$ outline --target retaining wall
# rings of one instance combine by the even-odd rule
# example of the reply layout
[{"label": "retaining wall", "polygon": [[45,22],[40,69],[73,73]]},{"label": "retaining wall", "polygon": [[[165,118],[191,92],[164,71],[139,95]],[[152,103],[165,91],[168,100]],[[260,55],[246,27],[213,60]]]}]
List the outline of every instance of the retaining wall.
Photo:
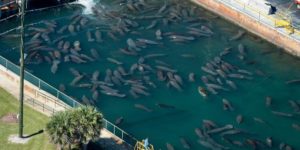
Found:
[{"label": "retaining wall", "polygon": [[201,6],[215,13],[236,24],[257,35],[278,46],[284,48],[287,52],[300,57],[300,41],[291,37],[290,35],[280,32],[275,28],[267,25],[248,15],[239,11],[239,10],[233,8],[226,5],[222,2],[218,0],[192,0],[192,1]]}]

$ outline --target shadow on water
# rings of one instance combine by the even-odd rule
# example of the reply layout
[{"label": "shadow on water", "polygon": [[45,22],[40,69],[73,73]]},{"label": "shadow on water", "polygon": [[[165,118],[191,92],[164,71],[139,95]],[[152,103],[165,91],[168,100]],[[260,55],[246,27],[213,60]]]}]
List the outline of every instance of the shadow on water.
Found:
[{"label": "shadow on water", "polygon": [[117,144],[115,140],[111,138],[100,138],[99,140],[92,142],[91,141],[88,145],[88,148],[86,149],[91,150],[128,150],[133,149],[126,144],[125,143]]},{"label": "shadow on water", "polygon": [[146,117],[142,119],[125,124],[131,127],[138,126],[141,124],[146,124],[154,121],[157,122],[160,120],[164,119],[168,117],[169,118],[174,117],[178,117],[184,115],[188,116],[188,111],[184,110],[173,110],[175,111],[168,110],[172,112],[168,112],[164,114],[159,114],[154,116],[148,117]]}]

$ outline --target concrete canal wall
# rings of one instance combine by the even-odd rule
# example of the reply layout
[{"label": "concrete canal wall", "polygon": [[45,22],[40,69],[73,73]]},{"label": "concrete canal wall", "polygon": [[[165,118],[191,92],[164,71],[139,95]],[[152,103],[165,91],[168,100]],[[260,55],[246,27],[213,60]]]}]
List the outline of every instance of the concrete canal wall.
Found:
[{"label": "concrete canal wall", "polygon": [[[259,36],[276,45],[285,49],[285,50],[293,55],[300,57],[300,40],[296,37],[295,33],[291,35],[283,29],[279,29],[273,26],[271,21],[268,25],[267,21],[269,17],[263,17],[264,15],[260,13],[255,14],[252,10],[246,10],[245,5],[239,6],[234,6],[234,3],[231,1],[240,1],[238,0],[191,0],[201,6],[217,14],[234,23]],[[245,10],[245,12],[242,11]]]}]

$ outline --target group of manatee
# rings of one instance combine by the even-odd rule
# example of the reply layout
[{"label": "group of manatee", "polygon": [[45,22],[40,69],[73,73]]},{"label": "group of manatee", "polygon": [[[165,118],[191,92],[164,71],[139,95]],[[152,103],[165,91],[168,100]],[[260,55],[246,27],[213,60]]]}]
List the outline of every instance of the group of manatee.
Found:
[{"label": "group of manatee", "polygon": [[[250,70],[231,63],[226,57],[230,55],[236,55],[235,59],[241,63],[254,63],[247,61],[248,53],[246,46],[241,43],[233,47],[227,47],[216,56],[198,68],[203,72],[198,75],[192,71],[184,73],[177,69],[175,64],[169,64],[163,59],[170,56],[164,52],[167,43],[185,45],[206,38],[213,38],[215,34],[211,20],[217,16],[206,16],[202,9],[187,1],[173,0],[131,0],[116,0],[111,2],[117,7],[106,8],[97,4],[93,9],[93,14],[87,16],[77,12],[64,20],[68,24],[63,24],[56,20],[46,20],[37,26],[33,25],[26,28],[26,41],[25,45],[26,59],[26,64],[33,65],[44,63],[49,63],[50,72],[54,74],[64,72],[59,68],[63,64],[90,64],[105,61],[114,66],[103,70],[95,70],[91,72],[84,72],[74,67],[68,69],[74,78],[69,84],[61,83],[58,88],[62,92],[68,91],[68,87],[88,89],[91,93],[84,94],[79,101],[87,105],[96,105],[102,94],[122,99],[130,98],[141,99],[146,96],[150,96],[156,93],[151,93],[152,89],[160,88],[157,83],[163,83],[167,88],[181,92],[190,84],[194,84],[198,81],[208,94],[207,100],[211,96],[216,95],[220,97],[226,92],[237,92],[240,82],[255,80],[255,78],[268,78],[268,75],[261,70]],[[211,120],[202,120],[202,127],[195,128],[198,143],[205,148],[215,150],[242,148],[264,149],[275,148],[283,150],[293,149],[290,145],[283,142],[276,145],[272,137],[268,137],[264,140],[256,139],[254,134],[231,124],[220,125]],[[125,45],[117,51],[125,57],[135,58],[136,62],[130,63],[120,60],[112,55],[108,57],[103,57],[101,48],[101,44],[108,42],[113,44],[118,42],[126,36]],[[300,114],[300,101],[290,100],[289,104],[293,107],[292,112],[282,112],[274,110],[270,110],[272,114],[282,117],[292,118]],[[227,98],[221,98],[224,111],[235,111],[234,105]],[[235,34],[228,38],[228,42],[240,40],[247,32],[238,29]],[[193,149],[192,145],[183,136],[178,140],[182,145],[182,149]],[[148,112],[153,112],[154,108],[137,103],[132,107]],[[154,105],[162,109],[177,109],[172,105],[158,102]],[[243,114],[237,114],[233,120],[240,124],[245,122]],[[253,117],[253,121],[269,126],[268,122],[258,117]],[[184,31],[179,32],[171,30],[173,25],[177,26],[182,24]],[[266,107],[270,108],[272,104],[272,97],[266,97]],[[125,118],[121,116],[115,120],[115,125],[121,125]],[[235,135],[245,135],[244,141],[232,139]],[[174,146],[169,141],[166,145],[167,150],[175,150]],[[193,54],[181,54],[181,58],[195,58]],[[152,38],[143,37],[143,32],[152,33]],[[299,132],[300,126],[295,123],[290,126]],[[97,45],[87,50],[84,46],[86,43],[90,45]],[[150,51],[149,48],[161,49],[160,53]],[[222,139],[222,143],[215,142],[216,135]],[[161,26],[171,28],[164,31]],[[287,83],[298,82],[298,80],[294,80]],[[70,40],[71,37],[78,40]]]}]

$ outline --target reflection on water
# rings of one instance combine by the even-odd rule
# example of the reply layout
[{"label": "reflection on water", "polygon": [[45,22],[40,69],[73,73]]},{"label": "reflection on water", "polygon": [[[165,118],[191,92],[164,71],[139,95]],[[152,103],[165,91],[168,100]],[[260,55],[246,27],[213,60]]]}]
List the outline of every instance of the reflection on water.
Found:
[{"label": "reflection on water", "polygon": [[[171,1],[136,1],[120,2],[103,0],[101,5],[96,5],[92,15],[82,15],[76,6],[69,6],[63,9],[56,9],[27,15],[27,23],[38,22],[42,19],[48,20],[26,28],[26,34],[27,69],[32,70],[35,75],[64,91],[82,103],[95,105],[101,109],[108,120],[112,121],[123,116],[124,120],[120,122],[119,126],[140,139],[148,137],[157,149],[166,149],[166,142],[172,145],[177,149],[183,149],[181,142],[186,140],[192,149],[204,149],[208,147],[239,149],[251,149],[255,147],[262,149],[278,149],[281,142],[291,145],[295,149],[300,149],[299,140],[299,84],[286,84],[285,81],[300,78],[299,60],[283,52],[283,50],[206,11],[187,2]],[[1,54],[16,63],[18,59],[17,42],[13,33],[1,38]],[[208,96],[204,97],[200,95],[198,89],[200,85]],[[271,140],[267,137],[272,137],[272,147],[268,146]],[[222,131],[215,130],[224,127]],[[202,132],[209,133],[202,136]]]},{"label": "reflection on water", "polygon": [[78,0],[77,3],[83,5],[85,8],[83,12],[85,14],[91,14],[92,12],[92,6],[93,8],[96,4],[97,3],[93,0]]}]

